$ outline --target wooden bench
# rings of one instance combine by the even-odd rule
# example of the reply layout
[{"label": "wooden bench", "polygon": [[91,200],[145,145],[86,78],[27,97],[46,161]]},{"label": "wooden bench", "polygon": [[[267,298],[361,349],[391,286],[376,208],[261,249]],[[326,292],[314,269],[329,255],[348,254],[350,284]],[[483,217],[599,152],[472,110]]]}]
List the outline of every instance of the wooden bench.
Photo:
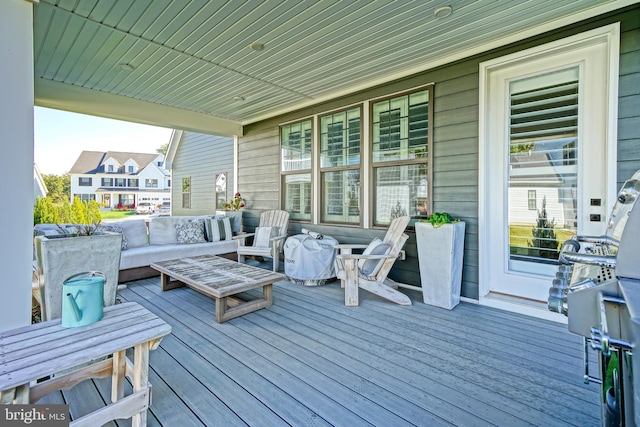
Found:
[{"label": "wooden bench", "polygon": [[[92,378],[112,377],[111,399],[112,403],[72,422],[71,426],[78,427],[102,425],[117,418],[132,418],[132,426],[146,426],[147,410],[150,404],[151,389],[148,380],[148,365],[149,351],[157,348],[163,336],[171,333],[171,327],[163,320],[136,303],[124,303],[105,308],[103,319],[93,324],[74,328],[62,328],[60,319],[49,321],[18,328],[0,333],[0,403],[5,404],[27,404],[36,402],[48,393],[58,390],[69,389],[84,380]],[[133,385],[132,395],[124,396],[124,386],[125,376],[129,377]],[[125,351],[130,348],[134,349],[133,363],[126,358]]]}]

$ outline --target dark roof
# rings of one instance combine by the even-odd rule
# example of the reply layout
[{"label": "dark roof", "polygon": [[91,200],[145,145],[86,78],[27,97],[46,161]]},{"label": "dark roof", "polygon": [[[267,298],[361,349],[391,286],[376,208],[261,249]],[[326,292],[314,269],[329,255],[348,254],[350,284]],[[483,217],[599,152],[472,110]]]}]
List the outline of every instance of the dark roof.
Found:
[{"label": "dark roof", "polygon": [[92,174],[105,172],[102,165],[107,159],[114,158],[121,166],[130,159],[134,160],[139,166],[139,172],[155,160],[159,154],[122,152],[110,151],[106,152],[88,151],[83,151],[74,164],[69,172],[71,174]]}]

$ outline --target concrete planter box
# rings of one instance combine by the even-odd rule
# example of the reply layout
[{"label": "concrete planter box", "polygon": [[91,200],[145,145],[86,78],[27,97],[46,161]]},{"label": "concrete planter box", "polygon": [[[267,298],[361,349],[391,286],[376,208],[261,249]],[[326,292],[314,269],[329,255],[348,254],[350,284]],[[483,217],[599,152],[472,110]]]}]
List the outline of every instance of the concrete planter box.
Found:
[{"label": "concrete planter box", "polygon": [[62,296],[63,282],[71,276],[78,273],[93,271],[98,271],[104,274],[106,278],[104,289],[104,306],[114,305],[115,301],[118,282],[122,237],[120,233],[103,232],[89,236],[68,237],[62,236],[36,236],[35,241],[36,258],[40,288],[40,298],[44,320],[61,318]]},{"label": "concrete planter box", "polygon": [[464,245],[465,223],[461,222],[447,224],[434,228],[430,223],[416,222],[415,226],[421,282],[424,303],[448,309],[454,308],[460,301],[461,282],[462,274]]}]

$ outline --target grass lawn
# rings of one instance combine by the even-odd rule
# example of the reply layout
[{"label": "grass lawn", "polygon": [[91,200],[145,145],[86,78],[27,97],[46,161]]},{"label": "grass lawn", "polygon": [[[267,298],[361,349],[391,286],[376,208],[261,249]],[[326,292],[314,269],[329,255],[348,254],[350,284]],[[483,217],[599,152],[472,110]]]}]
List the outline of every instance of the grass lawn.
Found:
[{"label": "grass lawn", "polygon": [[108,211],[106,212],[101,212],[102,219],[122,219],[129,216],[135,215],[135,211]]},{"label": "grass lawn", "polygon": [[[524,225],[526,224],[512,224],[510,227],[510,245],[513,246],[527,247],[529,242],[533,239],[532,232],[532,224]],[[554,230],[560,247],[563,242],[576,234],[563,229],[556,228]]]}]

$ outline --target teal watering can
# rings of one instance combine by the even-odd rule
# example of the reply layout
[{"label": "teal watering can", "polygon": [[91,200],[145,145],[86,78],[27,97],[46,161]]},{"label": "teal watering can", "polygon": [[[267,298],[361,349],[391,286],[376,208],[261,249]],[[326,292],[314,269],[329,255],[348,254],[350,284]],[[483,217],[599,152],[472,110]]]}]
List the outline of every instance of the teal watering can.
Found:
[{"label": "teal watering can", "polygon": [[87,325],[96,322],[102,318],[103,314],[103,306],[105,277],[103,273],[97,272],[84,272],[72,276],[66,279],[63,283],[62,308],[62,327],[75,327]]}]

